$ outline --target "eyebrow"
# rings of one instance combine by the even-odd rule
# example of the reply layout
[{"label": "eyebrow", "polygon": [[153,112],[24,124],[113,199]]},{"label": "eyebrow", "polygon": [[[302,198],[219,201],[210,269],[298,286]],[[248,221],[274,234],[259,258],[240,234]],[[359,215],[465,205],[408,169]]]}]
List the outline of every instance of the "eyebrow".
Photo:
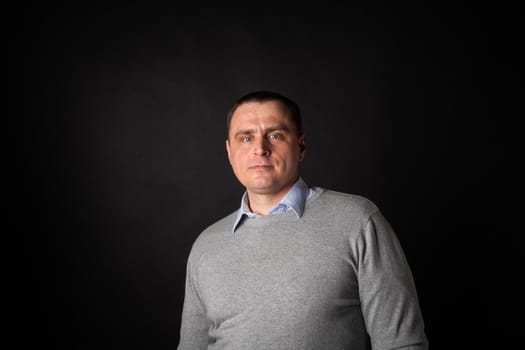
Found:
[{"label": "eyebrow", "polygon": [[[290,130],[286,125],[282,124],[278,124],[278,125],[267,127],[269,128],[264,129],[264,133],[267,133],[275,131],[279,131],[290,132]],[[251,135],[255,133],[257,131],[254,129],[244,129],[246,130],[241,130],[235,133],[233,137],[237,137],[241,135]]]}]

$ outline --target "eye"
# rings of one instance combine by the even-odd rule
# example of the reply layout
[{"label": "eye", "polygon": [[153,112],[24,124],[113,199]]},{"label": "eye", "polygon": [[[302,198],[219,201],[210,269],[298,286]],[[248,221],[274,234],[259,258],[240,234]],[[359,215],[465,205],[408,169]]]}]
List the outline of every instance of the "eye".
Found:
[{"label": "eye", "polygon": [[252,137],[250,136],[242,136],[241,138],[241,142],[248,142],[252,141]]},{"label": "eye", "polygon": [[282,139],[282,135],[279,133],[273,133],[269,135],[270,139],[274,140],[278,140]]}]

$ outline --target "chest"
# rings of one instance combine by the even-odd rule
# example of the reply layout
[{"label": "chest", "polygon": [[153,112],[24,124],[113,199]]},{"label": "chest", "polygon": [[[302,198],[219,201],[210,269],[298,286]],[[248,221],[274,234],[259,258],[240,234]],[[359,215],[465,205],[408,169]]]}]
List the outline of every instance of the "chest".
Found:
[{"label": "chest", "polygon": [[311,314],[336,312],[342,305],[358,305],[359,299],[355,269],[348,244],[344,239],[323,239],[323,232],[304,233],[299,231],[289,232],[285,235],[256,233],[249,237],[237,236],[219,249],[204,254],[197,268],[198,287],[209,318],[215,322],[219,322],[248,314],[259,313],[285,314],[290,317],[304,318]]}]

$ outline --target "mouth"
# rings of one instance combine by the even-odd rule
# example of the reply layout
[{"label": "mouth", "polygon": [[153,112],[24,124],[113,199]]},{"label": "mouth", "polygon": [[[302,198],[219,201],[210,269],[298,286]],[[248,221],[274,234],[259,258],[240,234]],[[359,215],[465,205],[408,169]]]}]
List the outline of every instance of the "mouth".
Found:
[{"label": "mouth", "polygon": [[249,169],[254,170],[267,170],[272,168],[272,166],[270,165],[258,164],[260,165],[254,165],[249,167]]}]

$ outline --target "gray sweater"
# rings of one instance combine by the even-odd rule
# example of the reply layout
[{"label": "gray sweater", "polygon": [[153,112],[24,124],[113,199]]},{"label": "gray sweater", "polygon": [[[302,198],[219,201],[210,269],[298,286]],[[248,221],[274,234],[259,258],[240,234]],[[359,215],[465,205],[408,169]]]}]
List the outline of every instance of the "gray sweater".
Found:
[{"label": "gray sweater", "polygon": [[427,349],[427,342],[413,278],[401,247],[391,227],[374,204],[365,198],[318,188],[316,193],[308,200],[302,217],[298,218],[293,211],[251,219],[247,217],[233,234],[232,230],[235,212],[207,228],[194,243],[187,264],[186,287],[179,350],[214,349],[307,349],[326,350],[399,349]]}]

